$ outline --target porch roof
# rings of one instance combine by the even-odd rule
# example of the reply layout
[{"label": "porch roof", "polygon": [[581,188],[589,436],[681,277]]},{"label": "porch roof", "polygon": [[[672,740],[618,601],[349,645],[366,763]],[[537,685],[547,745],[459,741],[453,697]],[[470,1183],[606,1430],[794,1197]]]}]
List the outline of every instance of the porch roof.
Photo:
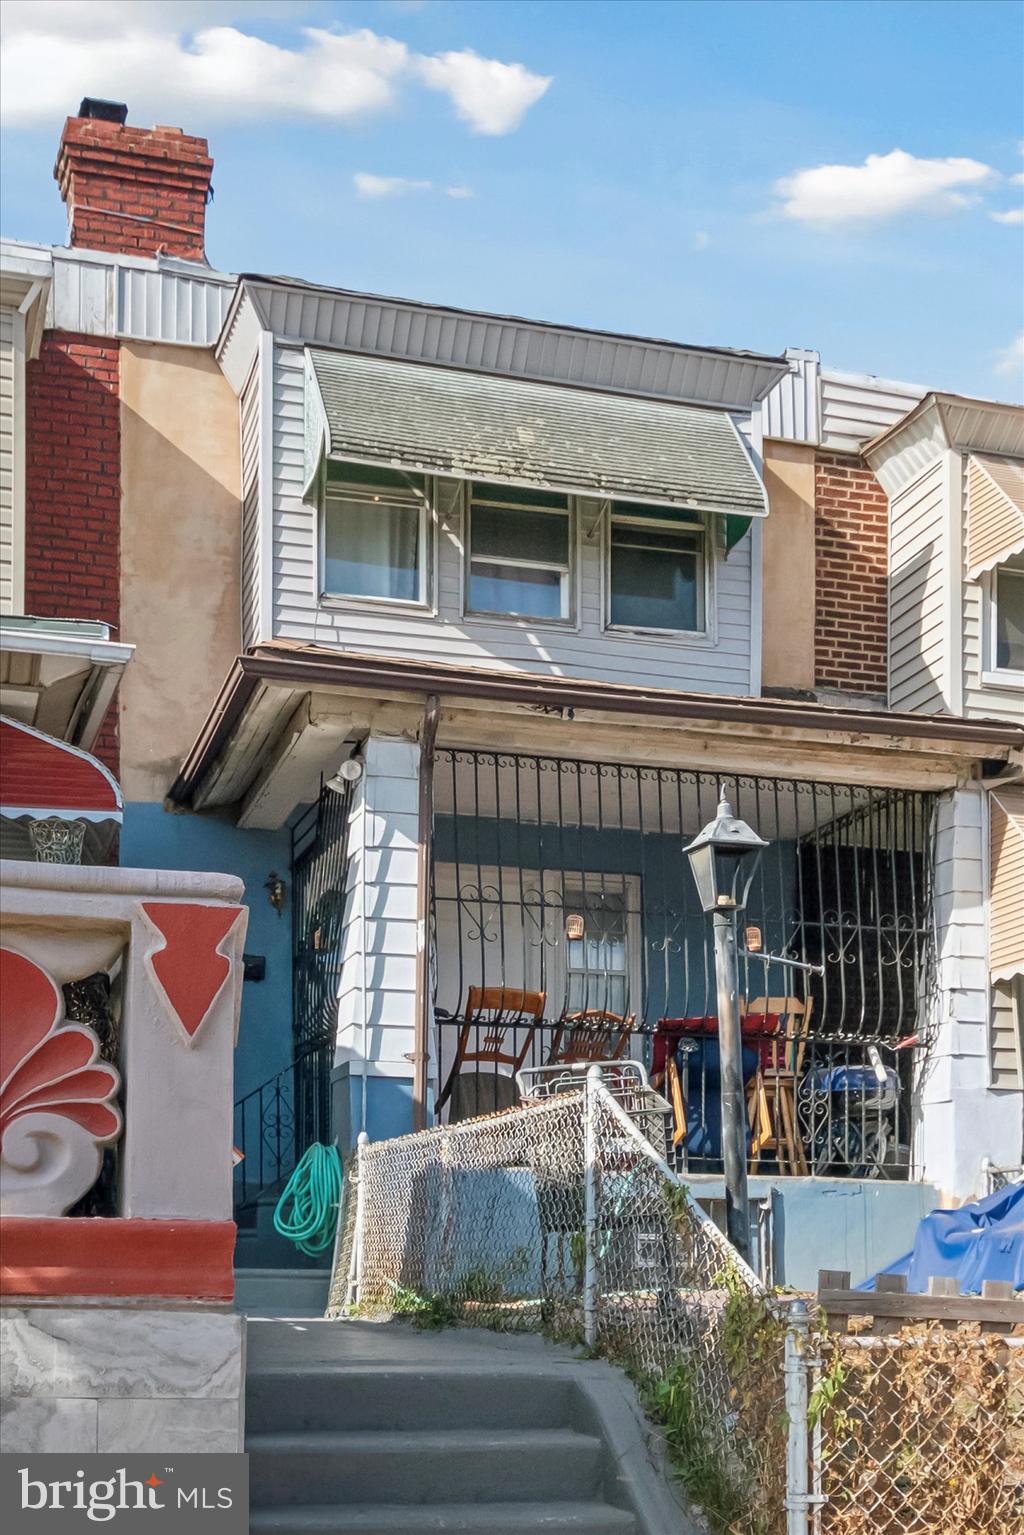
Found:
[{"label": "porch roof", "polygon": [[[508,738],[508,707],[519,709],[537,728],[568,719],[577,722],[572,750],[585,749],[585,735],[605,718],[631,716],[629,750],[641,750],[636,732],[647,720],[662,739],[671,725],[702,738],[702,764],[714,765],[707,751],[711,730],[722,747],[739,742],[754,772],[774,753],[824,751],[848,765],[875,756],[872,781],[887,783],[894,773],[909,780],[911,752],[955,782],[965,762],[1005,761],[1024,751],[1024,728],[1006,722],[843,708],[771,697],[747,698],[645,688],[534,674],[386,658],[282,640],[262,644],[236,661],[168,795],[171,806],[196,809],[252,801],[258,779],[300,761],[314,791],[324,767],[333,773],[354,714],[350,700],[363,699],[362,713],[394,703],[422,703],[434,695],[449,709],[505,712],[503,731]],[[322,705],[329,694],[337,694],[334,715]],[[279,824],[252,817],[245,824]],[[321,707],[312,711],[308,701],[315,695]],[[304,799],[299,793],[284,814]]]},{"label": "porch roof", "polygon": [[458,478],[519,485],[750,517],[768,515],[766,493],[734,423],[726,411],[423,364],[313,348],[306,354],[321,408],[318,421],[310,422],[307,472],[311,479],[320,458],[385,465]]}]

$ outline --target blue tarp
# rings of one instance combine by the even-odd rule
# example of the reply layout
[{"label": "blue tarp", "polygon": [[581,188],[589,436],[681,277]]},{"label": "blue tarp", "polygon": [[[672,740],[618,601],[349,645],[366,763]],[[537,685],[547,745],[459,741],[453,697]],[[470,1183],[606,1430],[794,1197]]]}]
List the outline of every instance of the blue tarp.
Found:
[{"label": "blue tarp", "polygon": [[[986,1198],[952,1210],[937,1209],[920,1221],[912,1250],[882,1271],[887,1274],[904,1274],[907,1278],[907,1289],[914,1293],[927,1293],[929,1277],[958,1277],[962,1294],[980,1294],[983,1280],[1012,1281],[1016,1290],[1024,1290],[1024,1182],[1001,1189]],[[856,1287],[860,1290],[874,1290],[876,1275]]]}]

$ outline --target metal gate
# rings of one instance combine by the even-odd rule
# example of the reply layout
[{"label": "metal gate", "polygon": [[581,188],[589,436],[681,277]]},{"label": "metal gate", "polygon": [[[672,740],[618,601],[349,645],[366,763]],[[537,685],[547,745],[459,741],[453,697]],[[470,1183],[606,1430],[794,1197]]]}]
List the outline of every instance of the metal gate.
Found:
[{"label": "metal gate", "polygon": [[331,1076],[337,1030],[338,1002],[348,851],[348,829],[352,787],[346,780],[340,787],[323,786],[318,801],[306,811],[293,829],[293,990],[295,1158],[299,1158],[312,1142],[329,1143],[333,1138],[331,1103]]}]

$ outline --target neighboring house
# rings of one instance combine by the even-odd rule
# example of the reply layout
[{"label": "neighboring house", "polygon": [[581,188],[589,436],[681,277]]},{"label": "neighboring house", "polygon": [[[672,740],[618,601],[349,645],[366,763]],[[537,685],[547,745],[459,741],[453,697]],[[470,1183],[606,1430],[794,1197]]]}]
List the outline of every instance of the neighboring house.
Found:
[{"label": "neighboring house", "polygon": [[[257,836],[164,814],[163,797],[209,704],[216,680],[239,650],[239,444],[237,406],[212,353],[236,279],[211,269],[204,256],[204,224],[211,167],[206,142],[175,130],[126,127],[108,103],[87,102],[64,126],[55,174],[70,217],[67,248],[4,240],[0,246],[0,593],[0,713],[97,754],[124,790],[119,861],[135,867],[235,871],[255,890],[290,856],[288,837]],[[265,961],[264,982],[244,989],[243,1026],[255,1033],[290,1014],[290,946],[285,925],[263,901],[255,902],[249,942]],[[27,821],[3,826],[5,854],[24,846]],[[95,835],[87,834],[82,856],[95,862]]]},{"label": "neighboring house", "polygon": [[[1019,407],[932,391],[902,419],[868,443],[865,453],[889,496],[889,700],[894,709],[1024,722],[1024,411]],[[1010,771],[992,763],[984,770],[980,833],[969,883],[950,892],[949,900],[977,899],[975,945],[964,953],[960,989],[977,1011],[970,1021],[988,1028],[987,1050],[964,1050],[960,1070],[978,1099],[974,1143],[978,1155],[991,1155],[994,1120],[1010,1131],[1019,1124],[1024,1071],[1024,778],[1019,761]],[[1008,1165],[1019,1170],[1022,1158],[1019,1148]]]},{"label": "neighboring house", "polygon": [[[481,1050],[496,1095],[511,1060],[536,1066],[567,1046],[573,1013],[613,1014],[636,1027],[630,1048],[647,1055],[661,1019],[690,1035],[688,1173],[710,1199],[720,1188],[715,992],[709,932],[683,851],[724,793],[770,843],[748,906],[763,947],[743,958],[742,991],[751,1014],[787,1012],[804,1035],[783,1052],[793,1076],[785,1115],[756,1091],[765,1044],[748,1046],[751,1103],[763,1148],[755,1190],[780,1280],[808,1282],[819,1263],[866,1272],[899,1254],[925,1208],[981,1190],[983,1153],[1002,1166],[1019,1161],[1022,1094],[964,1067],[991,1047],[985,999],[963,984],[983,927],[981,780],[1019,766],[1024,734],[1019,717],[888,709],[887,506],[864,446],[914,406],[922,390],[823,370],[814,352],[771,357],[487,315],[269,277],[226,278],[201,265],[204,142],[182,138],[191,172],[170,179],[188,252],[122,255],[118,222],[88,230],[107,250],[20,251],[55,272],[45,347],[110,370],[98,405],[116,404],[96,467],[121,507],[107,527],[119,552],[107,617],[136,648],[119,709],[125,859],[168,867],[223,868],[246,878],[253,917],[238,1058],[240,1193],[249,1205],[310,1139],[395,1134],[465,1108],[461,1069]],[[26,560],[57,576],[56,541],[92,524],[79,477],[61,482],[52,532],[28,483]],[[97,131],[131,179],[157,175],[144,130],[69,120],[61,163]],[[542,993],[535,1024],[464,1025],[471,987]],[[60,307],[97,270],[95,298]],[[32,364],[27,365],[28,463],[32,473]]]}]

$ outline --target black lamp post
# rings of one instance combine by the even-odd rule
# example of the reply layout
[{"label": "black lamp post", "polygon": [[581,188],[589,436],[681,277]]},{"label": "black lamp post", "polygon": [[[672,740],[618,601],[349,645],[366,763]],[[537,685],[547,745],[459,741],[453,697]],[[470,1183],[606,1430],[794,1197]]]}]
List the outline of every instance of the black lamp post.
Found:
[{"label": "black lamp post", "polygon": [[728,801],[723,795],[716,816],[686,848],[704,912],[712,915],[717,979],[722,1135],[728,1236],[746,1263],[751,1261],[750,1230],[747,1184],[746,1119],[742,1072],[742,1046],[739,1014],[736,921],[737,913],[744,908],[761,852],[769,844],[734,814]]}]

